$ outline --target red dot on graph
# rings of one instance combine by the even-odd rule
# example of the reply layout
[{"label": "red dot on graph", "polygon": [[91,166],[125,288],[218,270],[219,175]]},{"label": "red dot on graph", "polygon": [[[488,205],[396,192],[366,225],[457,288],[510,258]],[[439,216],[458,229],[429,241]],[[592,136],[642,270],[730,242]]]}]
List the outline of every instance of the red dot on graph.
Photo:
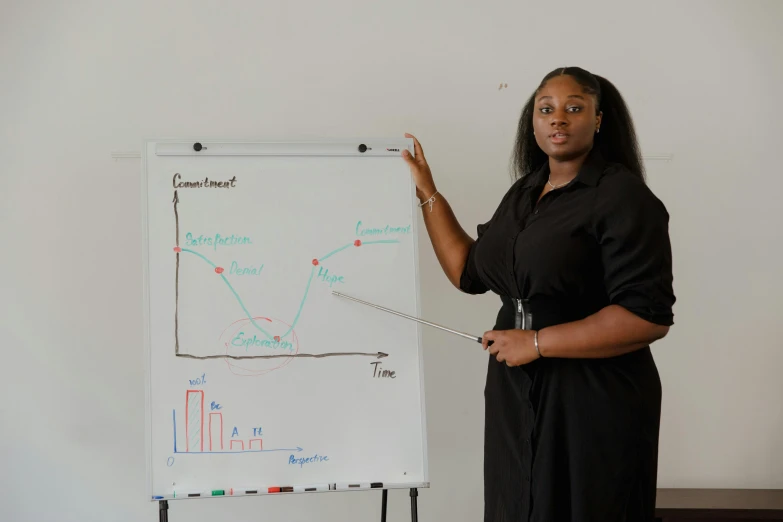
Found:
[{"label": "red dot on graph", "polygon": [[215,270],[216,273],[220,274],[225,270],[221,267],[216,267]]},{"label": "red dot on graph", "polygon": [[274,337],[275,341],[280,342],[280,336],[276,336]]},{"label": "red dot on graph", "polygon": [[179,253],[181,252],[181,248],[177,246],[178,247],[174,247],[173,251]]},{"label": "red dot on graph", "polygon": [[317,259],[313,259],[312,262],[313,265],[316,266],[320,263],[319,262]]},{"label": "red dot on graph", "polygon": [[355,240],[354,245],[354,246],[358,247],[362,245],[361,240],[357,240],[359,239]]}]

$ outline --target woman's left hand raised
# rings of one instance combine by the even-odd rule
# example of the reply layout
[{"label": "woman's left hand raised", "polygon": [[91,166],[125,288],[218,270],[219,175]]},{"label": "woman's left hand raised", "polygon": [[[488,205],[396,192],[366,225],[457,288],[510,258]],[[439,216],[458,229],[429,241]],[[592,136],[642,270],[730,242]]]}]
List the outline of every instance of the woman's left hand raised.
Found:
[{"label": "woman's left hand raised", "polygon": [[[527,364],[539,358],[534,342],[535,332],[530,330],[514,329],[509,330],[493,330],[485,332],[482,338],[482,345],[484,350],[488,350],[490,354],[495,355],[498,362],[504,362],[509,366],[518,366]],[[493,345],[489,346],[489,341],[493,341]]]}]

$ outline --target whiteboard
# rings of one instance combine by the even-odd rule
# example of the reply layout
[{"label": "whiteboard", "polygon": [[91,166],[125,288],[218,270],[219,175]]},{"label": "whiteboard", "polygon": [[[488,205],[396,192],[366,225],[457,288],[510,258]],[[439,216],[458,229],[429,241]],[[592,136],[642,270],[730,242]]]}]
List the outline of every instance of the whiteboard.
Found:
[{"label": "whiteboard", "polygon": [[143,159],[144,312],[147,365],[147,451],[150,500],[388,488],[428,487],[421,335],[419,324],[339,296],[334,291],[411,315],[419,316],[419,294],[415,187],[400,151],[413,149],[410,139],[263,143],[227,141],[159,140],[145,141]]}]

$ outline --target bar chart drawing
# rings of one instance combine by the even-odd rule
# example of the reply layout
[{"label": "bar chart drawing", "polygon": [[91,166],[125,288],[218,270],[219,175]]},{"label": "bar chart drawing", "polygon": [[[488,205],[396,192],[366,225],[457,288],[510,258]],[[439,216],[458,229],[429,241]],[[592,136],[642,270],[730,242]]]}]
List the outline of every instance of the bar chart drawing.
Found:
[{"label": "bar chart drawing", "polygon": [[[223,426],[222,413],[210,413],[209,419],[209,451],[223,450]],[[213,437],[213,433],[218,434]]]},{"label": "bar chart drawing", "polygon": [[204,416],[203,412],[204,398],[204,392],[200,390],[188,390],[186,402],[186,451],[203,451],[203,432]]},{"label": "bar chart drawing", "polygon": [[178,445],[177,434],[177,412],[175,408],[172,412],[174,453],[179,454],[215,454],[273,452],[277,451],[292,452],[300,452],[304,449],[300,447],[264,449],[263,439],[254,435],[261,434],[254,432],[253,438],[244,439],[232,438],[228,441],[227,448],[224,442],[224,434],[225,430],[223,412],[209,412],[206,416],[204,411],[205,397],[204,390],[186,390],[185,411],[185,449]]}]

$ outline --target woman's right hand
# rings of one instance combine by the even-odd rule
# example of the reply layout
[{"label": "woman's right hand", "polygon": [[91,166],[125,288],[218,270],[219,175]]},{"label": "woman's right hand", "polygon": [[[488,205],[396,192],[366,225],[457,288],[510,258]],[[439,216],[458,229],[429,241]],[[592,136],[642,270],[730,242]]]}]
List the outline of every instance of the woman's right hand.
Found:
[{"label": "woman's right hand", "polygon": [[419,142],[413,135],[406,133],[405,138],[413,138],[415,157],[407,150],[402,151],[403,158],[409,166],[416,188],[417,197],[422,201],[424,201],[432,196],[436,191],[435,185],[431,171]]}]

